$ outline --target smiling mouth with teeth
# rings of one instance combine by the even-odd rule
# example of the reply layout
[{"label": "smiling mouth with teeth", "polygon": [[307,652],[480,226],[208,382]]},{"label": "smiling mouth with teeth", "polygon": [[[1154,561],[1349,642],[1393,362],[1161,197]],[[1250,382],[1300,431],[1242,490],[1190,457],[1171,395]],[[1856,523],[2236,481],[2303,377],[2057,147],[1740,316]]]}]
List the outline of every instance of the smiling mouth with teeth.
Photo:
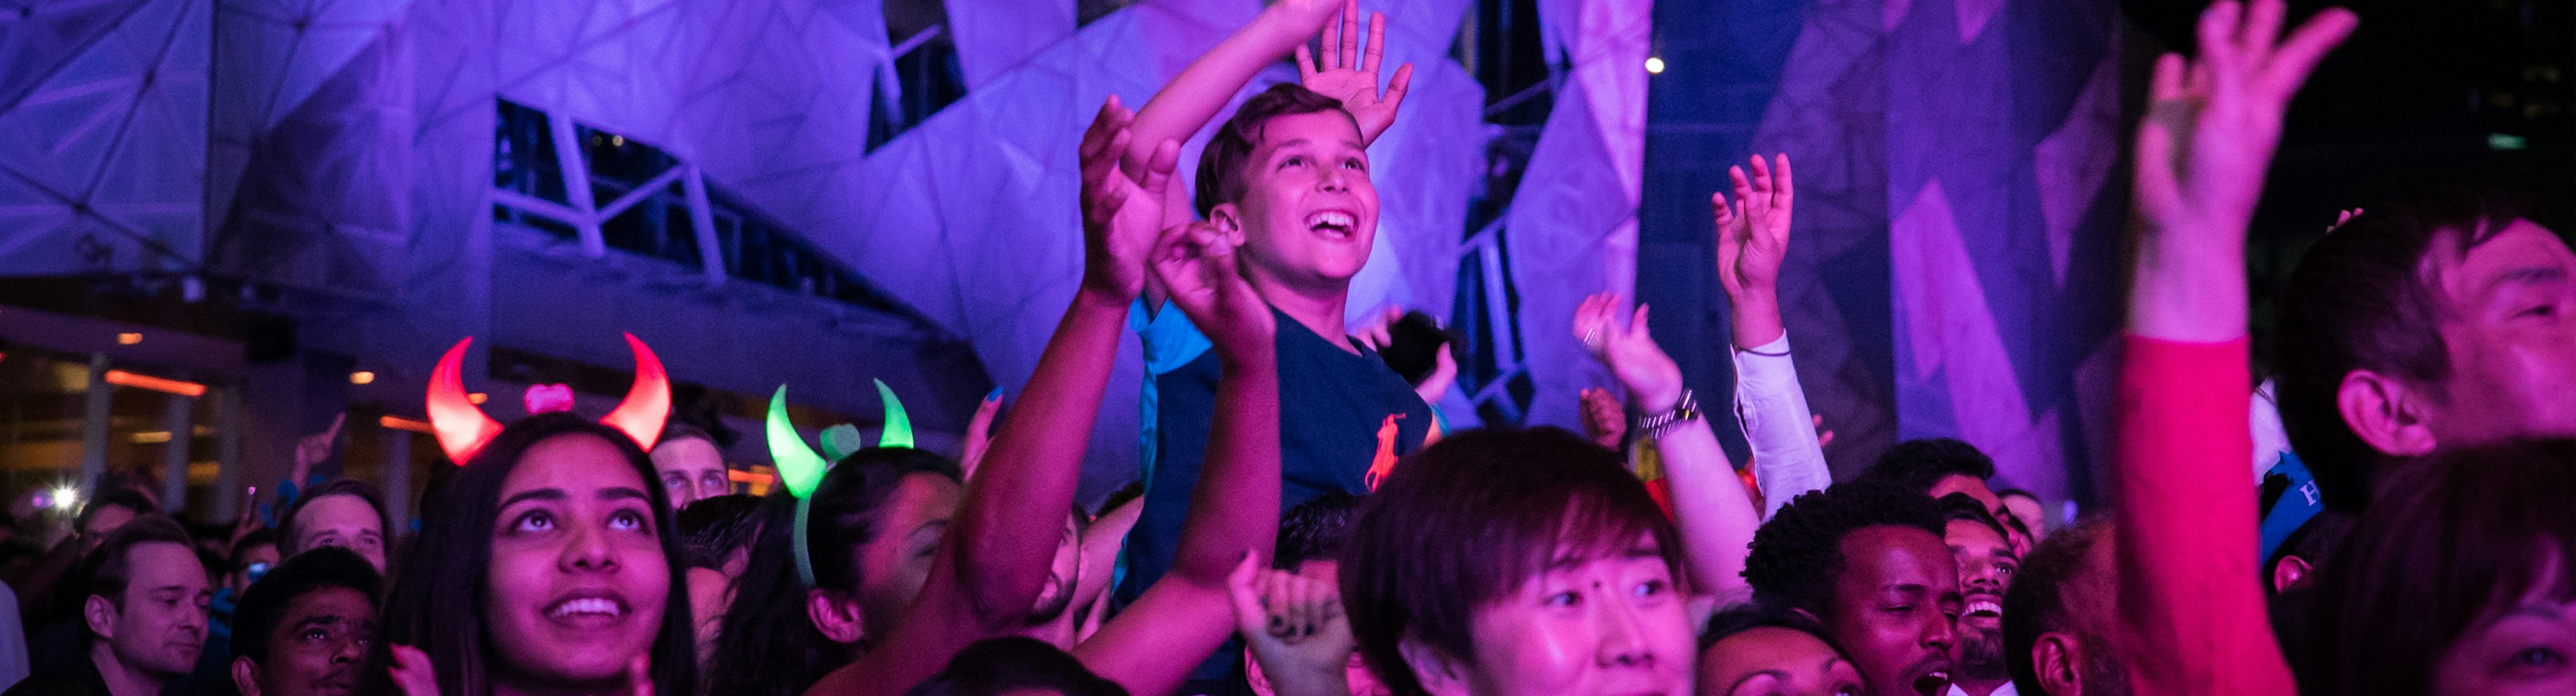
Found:
[{"label": "smiling mouth with teeth", "polygon": [[1927,696],[1942,696],[1948,689],[1951,683],[1949,671],[1945,670],[1934,670],[1916,679],[1913,685],[1917,693]]},{"label": "smiling mouth with teeth", "polygon": [[1997,602],[1985,600],[1967,602],[1964,615],[1971,616],[2000,617],[2000,607]]},{"label": "smiling mouth with teeth", "polygon": [[563,618],[586,615],[617,617],[625,615],[625,607],[619,602],[604,598],[576,598],[561,602],[549,608],[545,614],[551,618]]},{"label": "smiling mouth with teeth", "polygon": [[1306,222],[1311,230],[1322,231],[1345,237],[1350,236],[1355,229],[1356,219],[1352,214],[1341,211],[1319,211],[1308,216]]}]

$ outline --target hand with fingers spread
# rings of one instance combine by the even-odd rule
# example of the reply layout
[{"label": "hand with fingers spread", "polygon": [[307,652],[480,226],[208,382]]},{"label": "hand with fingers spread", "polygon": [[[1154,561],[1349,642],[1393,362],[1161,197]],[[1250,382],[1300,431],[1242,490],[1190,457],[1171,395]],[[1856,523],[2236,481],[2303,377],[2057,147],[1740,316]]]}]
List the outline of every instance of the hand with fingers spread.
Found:
[{"label": "hand with fingers spread", "polygon": [[2335,223],[2326,229],[2329,233],[2347,224],[2353,219],[2365,212],[2361,207],[2339,211]]},{"label": "hand with fingers spread", "polygon": [[2324,10],[2283,37],[2281,31],[2288,8],[2279,0],[2258,0],[2249,6],[2231,0],[2213,4],[2202,14],[2198,26],[2199,57],[2188,61],[2176,53],[2158,59],[2150,85],[2150,108],[2139,129],[2134,194],[2139,215],[2159,233],[2203,237],[2208,245],[2241,246],[2280,135],[2286,108],[2319,61],[2352,31],[2358,22],[2351,12],[2338,8]]},{"label": "hand with fingers spread", "polygon": [[1238,631],[1273,690],[1282,696],[1349,694],[1347,672],[1356,644],[1334,584],[1284,571],[1263,569],[1249,554],[1229,578],[1228,585]]},{"label": "hand with fingers spread", "polygon": [[1636,406],[1648,414],[1672,410],[1679,402],[1685,387],[1677,364],[1652,338],[1648,329],[1648,306],[1641,304],[1623,323],[1622,310],[1627,298],[1617,292],[1592,295],[1579,305],[1573,323],[1574,330],[1592,352],[1625,386]]},{"label": "hand with fingers spread", "polygon": [[1166,229],[1152,251],[1152,265],[1155,276],[1170,295],[1170,299],[1212,342],[1220,358],[1230,363],[1252,358],[1268,364],[1274,355],[1275,319],[1270,308],[1240,272],[1236,245],[1211,223],[1193,222]]},{"label": "hand with fingers spread", "polygon": [[1372,143],[1393,124],[1399,107],[1409,87],[1412,65],[1408,63],[1400,66],[1381,92],[1379,88],[1380,66],[1384,43],[1385,18],[1383,13],[1371,12],[1368,23],[1368,35],[1364,50],[1358,43],[1356,0],[1346,0],[1337,19],[1325,28],[1321,43],[1324,54],[1319,62],[1305,45],[1299,44],[1294,51],[1303,87],[1339,100],[1360,126],[1362,144]]},{"label": "hand with fingers spread", "polygon": [[1777,286],[1791,230],[1794,190],[1790,161],[1783,153],[1767,163],[1761,156],[1750,157],[1751,175],[1742,167],[1729,168],[1735,197],[1731,205],[1724,193],[1712,193],[1710,201],[1718,240],[1718,274],[1732,306],[1733,339],[1738,348],[1751,348],[1769,343],[1784,333]]},{"label": "hand with fingers spread", "polygon": [[404,696],[439,696],[441,692],[436,677],[435,669],[429,657],[420,649],[405,645],[393,645],[390,649],[393,664],[388,667],[393,685],[399,689]]},{"label": "hand with fingers spread", "polygon": [[1161,203],[1177,160],[1178,144],[1168,140],[1155,145],[1141,178],[1131,178],[1120,170],[1117,163],[1129,146],[1133,116],[1112,94],[1082,137],[1079,150],[1081,178],[1081,211],[1086,244],[1086,259],[1081,288],[1122,303],[1142,292],[1145,277],[1144,260],[1161,228]]}]

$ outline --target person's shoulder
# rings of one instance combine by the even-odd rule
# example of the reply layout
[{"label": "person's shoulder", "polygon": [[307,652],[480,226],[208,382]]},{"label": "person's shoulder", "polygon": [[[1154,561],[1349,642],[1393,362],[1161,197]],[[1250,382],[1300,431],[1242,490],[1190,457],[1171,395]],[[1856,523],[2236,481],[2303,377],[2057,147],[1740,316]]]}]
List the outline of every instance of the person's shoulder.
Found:
[{"label": "person's shoulder", "polygon": [[107,696],[103,693],[94,693],[86,675],[80,669],[56,669],[32,675],[4,691],[0,691],[0,696]]}]

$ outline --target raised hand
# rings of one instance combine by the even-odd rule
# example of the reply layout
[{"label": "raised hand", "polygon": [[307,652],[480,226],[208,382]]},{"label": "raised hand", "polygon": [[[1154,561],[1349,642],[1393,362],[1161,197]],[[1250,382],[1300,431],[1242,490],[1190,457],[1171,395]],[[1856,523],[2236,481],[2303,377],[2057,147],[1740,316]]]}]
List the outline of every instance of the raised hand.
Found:
[{"label": "raised hand", "polygon": [[1723,192],[1713,192],[1710,201],[1717,235],[1718,275],[1731,303],[1732,337],[1738,348],[1751,348],[1770,343],[1785,332],[1776,289],[1791,229],[1794,189],[1790,162],[1783,153],[1767,164],[1760,156],[1749,157],[1750,177],[1743,166],[1729,168],[1735,196],[1731,205]]},{"label": "raised hand", "polygon": [[1357,122],[1363,145],[1371,143],[1393,124],[1399,107],[1409,86],[1412,68],[1409,63],[1400,66],[1381,92],[1379,88],[1380,64],[1383,51],[1385,20],[1383,13],[1371,12],[1368,23],[1368,35],[1364,50],[1358,44],[1356,0],[1346,0],[1337,20],[1327,26],[1322,37],[1323,59],[1319,62],[1303,43],[1293,49],[1303,86],[1313,91],[1339,100]]},{"label": "raised hand", "polygon": [[336,415],[333,422],[324,432],[299,439],[296,444],[295,458],[292,462],[290,482],[300,486],[309,481],[313,467],[328,459],[336,444],[345,422],[346,413]]},{"label": "raised hand", "polygon": [[1239,634],[1245,640],[1265,674],[1281,694],[1347,693],[1346,666],[1356,646],[1335,585],[1283,571],[1262,569],[1249,554],[1227,580]]},{"label": "raised hand", "polygon": [[1250,357],[1271,355],[1276,326],[1270,307],[1240,274],[1235,244],[1211,223],[1196,221],[1166,229],[1153,249],[1151,265],[1156,278],[1170,294],[1170,299],[1212,342],[1221,359],[1232,361]]},{"label": "raised hand", "polygon": [[1667,411],[1678,405],[1684,387],[1681,373],[1677,365],[1653,339],[1648,330],[1648,306],[1640,304],[1623,326],[1621,314],[1626,298],[1617,292],[1592,295],[1578,305],[1572,328],[1590,351],[1621,381],[1638,407],[1648,413]]},{"label": "raised hand", "polygon": [[2362,214],[2365,210],[2361,208],[2355,208],[2339,211],[2335,223],[2327,228],[2328,233],[2349,223],[2354,218]]},{"label": "raised hand", "polygon": [[1616,450],[1621,448],[1627,433],[1624,406],[1617,396],[1608,390],[1596,388],[1584,388],[1580,393],[1582,424],[1587,439],[1606,448]]},{"label": "raised hand", "polygon": [[2283,0],[2257,0],[2249,7],[2233,0],[2213,4],[2199,17],[2199,57],[2189,60],[2167,53],[2156,64],[2150,88],[2150,107],[2139,128],[2133,184],[2133,203],[2141,229],[2128,315],[2128,331],[2143,338],[2216,343],[2245,335],[2247,310],[2243,265],[2247,232],[2281,131],[2287,105],[2319,60],[2349,34],[2358,21],[2347,9],[2327,8],[2284,37],[2280,33],[2287,10]]},{"label": "raised hand", "polygon": [[2283,0],[2257,0],[2250,6],[2229,0],[2212,4],[2200,17],[2198,28],[2199,57],[2190,61],[2171,53],[2160,56],[2151,79],[2149,112],[2140,125],[2134,193],[2139,214],[2160,230],[2219,235],[2208,243],[2242,243],[2279,137],[2287,104],[2323,57],[2353,31],[2358,19],[2340,7],[2322,11],[2284,37],[2280,33],[2287,9]]},{"label": "raised hand", "polygon": [[1118,168],[1119,157],[1128,149],[1134,115],[1112,94],[1083,135],[1079,150],[1081,177],[1081,210],[1086,246],[1082,290],[1124,302],[1143,290],[1145,256],[1150,252],[1160,226],[1161,203],[1177,160],[1178,144],[1167,140],[1155,146],[1141,178],[1131,178]]},{"label": "raised hand", "polygon": [[959,461],[964,477],[971,480],[990,444],[991,427],[1003,401],[1001,390],[997,388],[983,400],[972,417],[965,434]]}]

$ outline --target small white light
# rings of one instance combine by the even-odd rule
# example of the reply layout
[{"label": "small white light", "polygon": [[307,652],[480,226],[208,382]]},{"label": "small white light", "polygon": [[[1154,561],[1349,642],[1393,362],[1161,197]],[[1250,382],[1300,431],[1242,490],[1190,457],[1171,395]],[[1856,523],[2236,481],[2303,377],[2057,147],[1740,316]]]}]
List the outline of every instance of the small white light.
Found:
[{"label": "small white light", "polygon": [[58,487],[51,492],[51,507],[60,510],[67,510],[71,508],[78,502],[79,494],[77,489],[70,487]]},{"label": "small white light", "polygon": [[1659,74],[1665,71],[1665,62],[1659,57],[1648,57],[1645,62],[1645,70],[1651,74]]}]

